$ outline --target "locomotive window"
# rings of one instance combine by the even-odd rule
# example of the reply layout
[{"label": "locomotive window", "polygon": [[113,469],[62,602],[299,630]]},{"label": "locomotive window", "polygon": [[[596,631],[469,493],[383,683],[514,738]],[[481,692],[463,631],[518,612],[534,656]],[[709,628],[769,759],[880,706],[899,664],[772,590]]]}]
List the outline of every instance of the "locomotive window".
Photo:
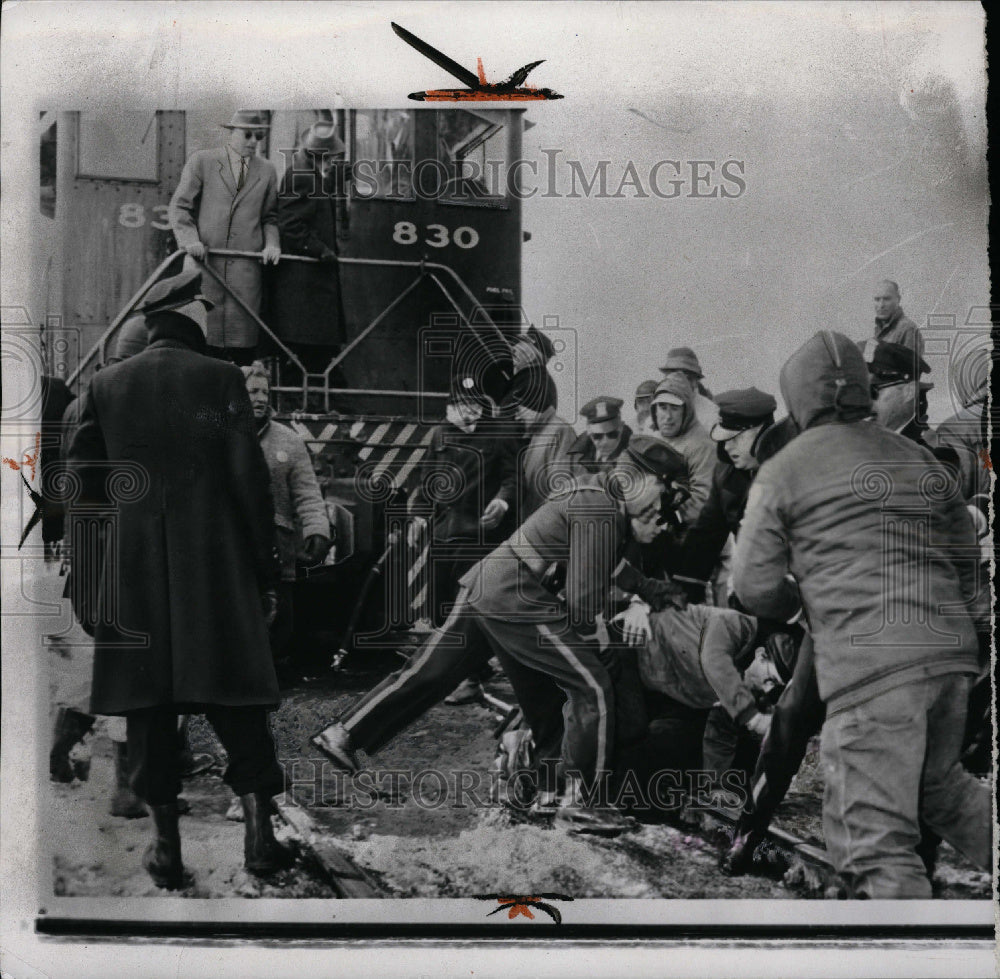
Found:
[{"label": "locomotive window", "polygon": [[472,204],[487,202],[496,205],[503,196],[508,164],[507,132],[504,123],[505,113],[497,111],[444,110],[438,113],[437,139],[438,157],[450,175],[441,199],[450,202]]},{"label": "locomotive window", "polygon": [[352,163],[356,188],[363,197],[412,199],[414,128],[413,113],[407,110],[358,110],[354,117],[354,149]]},{"label": "locomotive window", "polygon": [[157,114],[153,112],[140,112],[127,111],[118,113],[79,112],[78,164],[77,177],[85,177],[154,182],[158,180],[157,149]]}]

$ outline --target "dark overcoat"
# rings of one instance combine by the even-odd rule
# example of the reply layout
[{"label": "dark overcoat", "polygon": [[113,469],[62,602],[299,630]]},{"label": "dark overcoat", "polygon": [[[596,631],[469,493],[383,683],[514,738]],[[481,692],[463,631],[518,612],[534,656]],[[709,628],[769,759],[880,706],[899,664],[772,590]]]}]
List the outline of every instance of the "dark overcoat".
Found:
[{"label": "dark overcoat", "polygon": [[[114,715],[157,705],[276,705],[279,697],[260,600],[261,590],[272,586],[277,568],[274,552],[274,517],[267,466],[258,441],[241,370],[195,352],[179,340],[161,339],[139,354],[94,375],[68,459],[83,488],[81,502],[118,505],[114,517],[116,541],[102,550],[100,588],[108,614],[97,616],[91,711]],[[74,576],[86,575],[95,544],[76,533],[72,556]],[[85,509],[74,504],[73,522]],[[120,476],[107,478],[116,466]]]},{"label": "dark overcoat", "polygon": [[[339,265],[335,263],[306,263],[285,259],[271,273],[270,314],[269,325],[282,340],[298,343],[332,346],[341,344],[344,337]],[[282,178],[278,198],[278,219],[283,253],[318,258],[326,248],[337,251],[335,197],[319,192],[317,174],[288,169]]]}]

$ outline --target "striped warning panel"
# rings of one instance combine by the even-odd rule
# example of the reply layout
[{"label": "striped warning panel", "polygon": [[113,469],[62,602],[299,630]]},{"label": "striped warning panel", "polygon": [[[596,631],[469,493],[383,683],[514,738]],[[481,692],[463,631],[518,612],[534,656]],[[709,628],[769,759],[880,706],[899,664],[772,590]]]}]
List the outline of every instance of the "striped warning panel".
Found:
[{"label": "striped warning panel", "polygon": [[400,420],[376,420],[352,419],[330,422],[323,420],[306,420],[294,418],[281,419],[301,436],[312,453],[317,454],[330,442],[353,444],[358,448],[358,461],[369,465],[373,479],[391,478],[396,489],[404,487],[425,455],[432,436],[433,425]]}]

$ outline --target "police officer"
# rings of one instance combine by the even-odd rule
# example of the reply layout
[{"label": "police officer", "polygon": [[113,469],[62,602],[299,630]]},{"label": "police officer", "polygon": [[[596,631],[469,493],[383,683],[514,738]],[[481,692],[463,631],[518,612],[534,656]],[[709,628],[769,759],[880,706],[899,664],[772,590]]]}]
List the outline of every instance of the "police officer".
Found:
[{"label": "police officer", "polygon": [[720,562],[730,534],[736,535],[744,511],[751,481],[760,464],[757,455],[764,433],[772,428],[777,405],[774,397],[753,387],[722,392],[716,399],[719,410],[719,422],[710,430],[710,437],[717,445],[717,460],[707,503],[685,535],[677,569],[682,575],[706,583]]},{"label": "police officer", "polygon": [[933,383],[920,379],[931,370],[922,357],[903,344],[878,340],[862,342],[861,347],[871,378],[871,393],[875,418],[881,426],[897,433],[929,449],[939,461],[950,467],[961,480],[962,495],[967,501],[974,497],[980,484],[979,473],[983,470],[980,461],[966,446],[944,444],[926,422],[927,392],[933,388]]},{"label": "police officer", "polygon": [[580,415],[586,419],[586,432],[579,436],[568,451],[571,461],[584,472],[591,474],[608,470],[613,462],[619,457],[628,444],[633,431],[621,419],[622,399],[604,396],[591,400],[581,408]]},{"label": "police officer", "polygon": [[[661,533],[661,497],[684,468],[676,454],[653,438],[636,438],[620,461],[626,490],[617,497],[607,479],[571,487],[547,500],[517,532],[461,577],[459,591],[445,621],[428,637],[406,667],[384,681],[340,719],[312,737],[310,742],[344,769],[359,769],[355,749],[376,750],[430,707],[490,654],[482,651],[484,634],[506,670],[531,729],[541,758],[553,762],[543,769],[550,792],[557,783],[560,758],[592,782],[598,772],[606,772],[614,739],[614,704],[608,670],[594,641],[581,639],[578,629],[593,634],[595,618],[613,584],[638,595],[655,610],[682,599],[670,583],[646,579],[620,556],[630,539],[646,542]],[[614,811],[582,802],[579,784],[572,785],[562,801],[562,821],[572,827],[602,831],[622,829],[622,818]],[[565,566],[565,595],[553,595],[549,570],[553,564]],[[569,701],[565,733],[562,704]]]},{"label": "police officer", "polygon": [[[593,636],[596,617],[604,612],[612,584],[662,605],[684,599],[672,583],[646,581],[622,556],[629,542],[649,543],[662,533],[664,496],[686,469],[682,457],[656,439],[635,436],[608,477],[571,487],[547,500],[513,536],[462,578],[466,601],[506,671],[533,735],[543,764],[557,759],[555,780],[564,775],[565,790],[556,813],[556,823],[570,830],[605,832],[623,828],[621,813],[607,804],[585,797],[605,782],[615,739],[615,706],[610,671]],[[565,587],[556,597],[546,585],[546,572],[553,563],[566,566]]]}]

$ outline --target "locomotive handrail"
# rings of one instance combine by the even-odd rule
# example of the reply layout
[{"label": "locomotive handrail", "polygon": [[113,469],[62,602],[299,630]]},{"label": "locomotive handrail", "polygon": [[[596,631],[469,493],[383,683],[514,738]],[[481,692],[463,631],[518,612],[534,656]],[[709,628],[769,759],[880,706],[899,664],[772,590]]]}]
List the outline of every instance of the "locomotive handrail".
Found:
[{"label": "locomotive handrail", "polygon": [[[325,407],[329,412],[329,395],[339,393],[357,393],[365,389],[329,388],[330,374],[359,343],[427,276],[436,284],[464,323],[471,327],[471,323],[443,283],[433,272],[439,272],[449,277],[473,305],[480,308],[487,324],[506,345],[506,340],[498,327],[459,275],[449,266],[436,262],[336,257],[337,264],[365,266],[412,268],[420,273],[412,283],[331,361],[322,375]],[[85,368],[100,354],[102,361],[106,359],[107,343],[166,270],[179,258],[186,255],[185,249],[177,249],[160,263],[98,339],[67,379],[67,387],[76,384]],[[207,262],[195,258],[199,266],[208,273],[265,332],[301,372],[303,377],[303,406],[307,402],[310,376],[301,360],[274,333],[268,326]],[[261,252],[226,249],[208,249],[207,255],[225,258],[261,259]],[[319,264],[319,258],[281,253],[280,260]],[[437,392],[380,391],[379,394],[406,396],[437,395]],[[480,344],[485,342],[473,331]],[[276,386],[276,391],[289,389]]]}]

